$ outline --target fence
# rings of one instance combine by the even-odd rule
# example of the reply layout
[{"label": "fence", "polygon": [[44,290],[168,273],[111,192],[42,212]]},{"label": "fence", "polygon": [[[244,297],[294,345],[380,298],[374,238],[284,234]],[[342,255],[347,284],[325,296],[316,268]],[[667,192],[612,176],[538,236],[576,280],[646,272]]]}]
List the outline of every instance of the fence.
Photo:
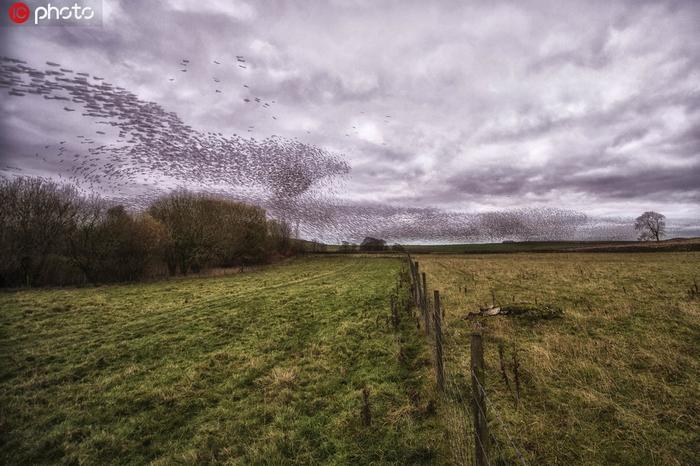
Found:
[{"label": "fence", "polygon": [[[407,271],[402,275],[407,282],[405,288],[409,294],[408,301],[414,305],[410,311],[417,310],[419,314],[415,317],[433,350],[436,382],[444,412],[443,419],[447,427],[449,444],[454,464],[484,466],[511,464],[529,465],[525,456],[497,410],[491,408],[492,404],[488,398],[484,360],[484,334],[480,331],[472,331],[469,336],[470,356],[468,366],[462,356],[462,346],[455,340],[463,340],[462,330],[451,327],[445,319],[445,314],[439,291],[434,289],[431,299],[425,272],[421,272],[419,263],[407,255]],[[514,355],[513,363],[516,407],[519,396],[518,362]],[[510,387],[510,381],[504,368],[503,348],[499,345],[500,370],[505,383]],[[398,320],[399,305],[392,301],[392,319]]]}]

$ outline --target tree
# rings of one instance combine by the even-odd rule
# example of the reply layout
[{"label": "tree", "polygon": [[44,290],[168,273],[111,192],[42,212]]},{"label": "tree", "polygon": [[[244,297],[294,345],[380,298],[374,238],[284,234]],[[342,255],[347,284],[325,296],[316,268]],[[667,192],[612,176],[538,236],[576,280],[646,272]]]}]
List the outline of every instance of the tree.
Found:
[{"label": "tree", "polygon": [[[151,204],[148,213],[165,226],[168,239],[163,248],[165,261],[171,274],[178,268],[183,275],[191,270],[196,272],[207,266],[225,266],[261,263],[266,259],[268,241],[268,224],[264,209],[254,206],[215,197],[179,190],[158,199]],[[278,233],[283,244],[288,241],[288,226],[280,227]]]},{"label": "tree", "polygon": [[49,256],[61,254],[67,238],[74,225],[78,209],[78,192],[74,187],[62,185],[40,178],[27,178],[21,177],[12,180],[4,179],[0,181],[0,252],[2,259],[0,266],[0,281],[15,284],[22,283],[28,286],[42,283],[46,270],[46,266]]},{"label": "tree", "polygon": [[635,230],[640,232],[638,239],[641,241],[654,240],[659,241],[665,234],[665,216],[659,213],[652,211],[647,211],[635,219]]},{"label": "tree", "polygon": [[134,281],[142,278],[146,273],[148,265],[162,255],[161,248],[166,239],[165,227],[147,214],[131,215],[120,205],[111,207],[98,198],[94,197],[82,203],[76,228],[70,238],[69,254],[73,262],[83,273],[88,282]]},{"label": "tree", "polygon": [[292,248],[291,234],[292,228],[286,221],[282,220],[270,219],[268,222],[268,250],[272,253],[283,255],[288,255]]},{"label": "tree", "polygon": [[174,274],[178,266],[182,274],[187,274],[191,266],[201,261],[208,242],[205,225],[198,214],[198,196],[183,190],[179,190],[158,199],[152,203],[148,211],[151,216],[162,223],[166,229],[168,240],[164,248],[164,258],[170,273]]},{"label": "tree", "polygon": [[384,251],[386,248],[386,241],[382,239],[373,238],[368,236],[369,237],[365,237],[360,246],[360,251]]}]

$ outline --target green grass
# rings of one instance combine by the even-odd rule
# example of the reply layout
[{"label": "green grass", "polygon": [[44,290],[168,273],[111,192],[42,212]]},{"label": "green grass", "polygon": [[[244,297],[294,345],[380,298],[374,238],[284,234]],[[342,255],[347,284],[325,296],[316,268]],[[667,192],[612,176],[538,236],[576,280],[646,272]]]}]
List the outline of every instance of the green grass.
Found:
[{"label": "green grass", "polygon": [[[683,253],[568,254],[428,255],[415,257],[427,276],[429,290],[440,289],[446,314],[446,350],[453,379],[468,373],[469,335],[475,326],[481,325],[485,336],[486,383],[493,412],[489,421],[502,453],[494,449],[493,456],[516,462],[504,430],[510,433],[531,464],[571,464],[680,465],[700,464],[700,300],[688,296],[694,277],[700,281],[700,252]],[[563,308],[564,318],[547,320],[502,316],[464,320],[467,313],[491,304],[494,297],[497,305],[513,302],[548,303]],[[514,405],[512,355],[516,350],[520,361],[521,399],[517,410]],[[504,344],[506,367],[511,389],[507,388],[499,370],[498,343]],[[446,405],[440,412],[446,425],[456,424],[449,418],[461,412]],[[496,412],[507,427],[501,428]]]},{"label": "green grass", "polygon": [[[389,258],[330,257],[301,259],[259,271],[224,277],[179,279],[164,282],[92,288],[5,292],[0,294],[0,458],[2,464],[312,464],[424,464],[441,461],[443,432],[433,410],[429,355],[413,324],[406,321],[398,334],[387,323],[389,296],[395,284],[401,261]],[[361,388],[369,386],[373,423],[368,427],[361,425]]]},{"label": "green grass", "polygon": [[[389,299],[402,263],[395,257],[327,256],[301,259],[249,273],[211,278],[188,278],[155,283],[76,289],[51,289],[0,293],[0,464],[451,464],[444,433],[463,434],[468,406],[458,409],[442,398],[434,415],[435,396],[429,349],[409,318],[397,333],[388,325]],[[700,252],[681,253],[438,255],[417,256],[431,289],[440,289],[446,314],[446,352],[450,390],[461,388],[469,358],[468,337],[476,324],[484,331],[491,429],[501,450],[493,455],[514,462],[506,429],[531,464],[638,464],[663,465],[696,464],[700,443],[700,301],[687,295],[694,277],[700,280]],[[463,318],[495,298],[496,304],[544,302],[564,309],[563,318],[543,320],[509,316]],[[361,425],[361,388],[369,386],[373,423],[368,427]],[[517,352],[520,363],[521,395],[517,410],[514,403],[512,355]],[[500,375],[498,344],[504,344],[510,391]]]}]

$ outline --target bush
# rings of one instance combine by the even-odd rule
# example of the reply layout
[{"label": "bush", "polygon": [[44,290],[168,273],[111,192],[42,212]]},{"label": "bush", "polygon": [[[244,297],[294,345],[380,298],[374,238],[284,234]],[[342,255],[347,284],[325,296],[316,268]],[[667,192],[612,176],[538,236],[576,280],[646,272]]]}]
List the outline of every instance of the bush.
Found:
[{"label": "bush", "polygon": [[268,238],[269,225],[263,209],[238,202],[204,196],[181,190],[157,199],[149,209],[150,215],[165,225],[166,239],[164,249],[164,259],[171,273],[175,273],[176,267],[183,274],[211,266],[228,266],[259,263],[267,258],[270,246],[283,248],[288,240],[288,236],[284,237],[285,228],[278,222],[272,225],[275,235],[273,239]]},{"label": "bush", "polygon": [[0,286],[63,284],[90,282],[133,281],[145,278],[150,271],[168,269],[169,274],[195,272],[204,268],[255,264],[294,252],[289,225],[284,221],[267,220],[265,211],[259,207],[181,190],[157,199],[145,213],[130,213],[122,205],[115,206],[96,196],[86,198],[79,195],[75,188],[36,178],[18,178],[13,180],[0,179],[0,251],[4,260],[0,263]]}]

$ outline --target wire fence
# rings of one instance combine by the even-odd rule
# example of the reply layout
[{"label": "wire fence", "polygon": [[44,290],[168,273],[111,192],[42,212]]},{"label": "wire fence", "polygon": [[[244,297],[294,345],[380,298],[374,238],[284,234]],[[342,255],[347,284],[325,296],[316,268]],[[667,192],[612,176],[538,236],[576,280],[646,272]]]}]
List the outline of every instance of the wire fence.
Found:
[{"label": "wire fence", "polygon": [[[410,305],[410,313],[417,312],[416,320],[432,350],[436,382],[441,404],[441,418],[446,427],[448,441],[453,463],[462,465],[489,466],[512,464],[529,465],[526,453],[518,444],[517,437],[513,435],[511,427],[507,424],[488,395],[485,373],[483,344],[485,336],[482,331],[469,331],[459,327],[446,320],[440,293],[436,290],[429,294],[426,274],[420,270],[420,264],[407,255],[407,265],[401,276],[407,282],[403,287],[409,295],[405,299]],[[503,368],[502,347],[498,347],[502,373],[507,386],[509,381]],[[465,357],[466,341],[469,341],[469,361]],[[515,384],[519,384],[516,371]],[[516,403],[518,396],[519,385],[516,391]]]}]

